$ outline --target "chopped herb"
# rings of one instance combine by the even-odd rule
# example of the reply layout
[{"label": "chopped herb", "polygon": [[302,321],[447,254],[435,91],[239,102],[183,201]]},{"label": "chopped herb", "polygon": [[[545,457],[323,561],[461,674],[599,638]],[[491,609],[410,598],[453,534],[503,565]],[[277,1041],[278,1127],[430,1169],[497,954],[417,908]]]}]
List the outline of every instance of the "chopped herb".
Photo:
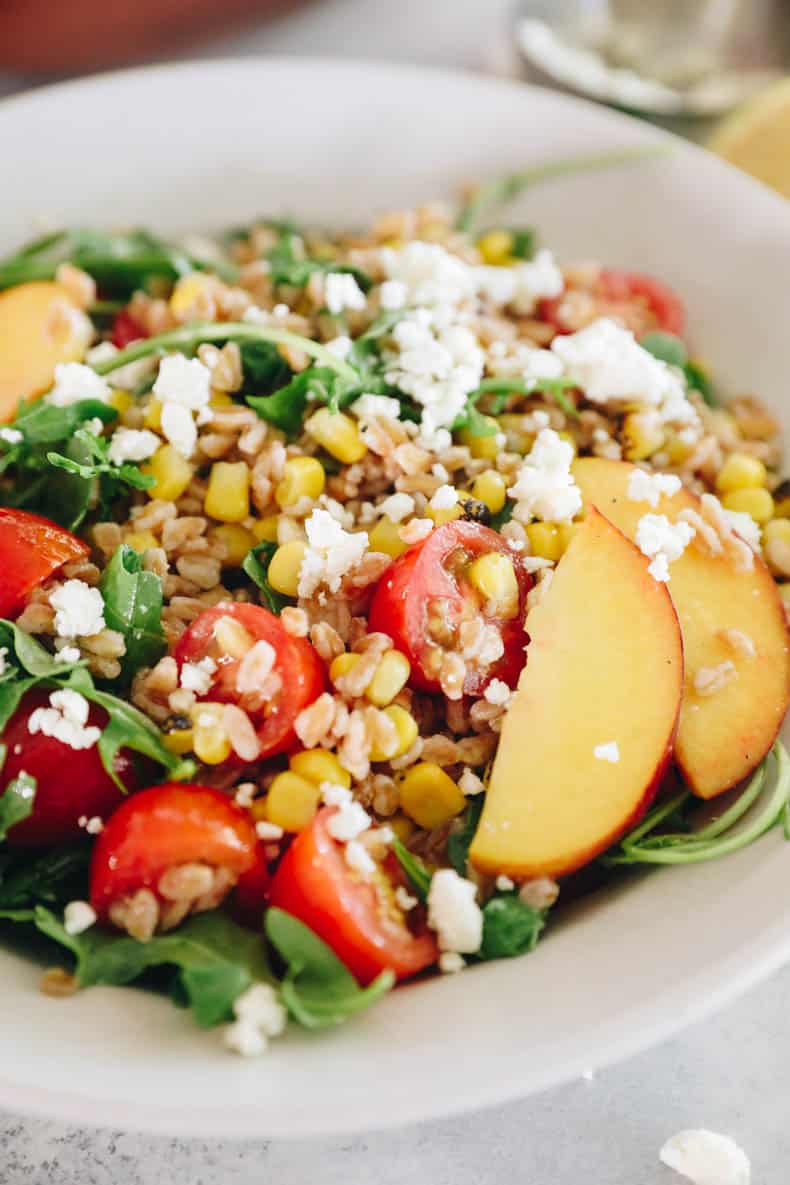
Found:
[{"label": "chopped herb", "polygon": [[498,414],[504,406],[508,395],[517,394],[528,396],[543,394],[553,398],[562,411],[571,418],[578,418],[579,413],[567,393],[577,387],[572,380],[566,378],[529,380],[504,378],[490,378],[482,380],[479,387],[470,395],[469,400],[477,400],[484,394],[500,400],[493,406],[493,414]]},{"label": "chopped herb", "polygon": [[268,579],[268,572],[272,557],[277,549],[277,543],[265,541],[250,549],[242,564],[242,568],[246,575],[250,578],[260,591],[262,603],[273,613],[279,615],[284,607],[291,603],[290,599],[274,590]]},{"label": "chopped herb", "polygon": [[126,545],[121,545],[115,552],[109,564],[103,572],[100,587],[104,600],[104,614],[107,627],[121,633],[125,639],[126,650],[122,660],[122,678],[128,682],[141,667],[152,667],[167,650],[167,643],[161,620],[163,601],[161,580],[156,574],[143,569],[141,556]]},{"label": "chopped herb", "polygon": [[392,849],[402,869],[420,900],[424,903],[427,899],[431,881],[431,875],[420,858],[408,850],[396,836],[392,841]]}]

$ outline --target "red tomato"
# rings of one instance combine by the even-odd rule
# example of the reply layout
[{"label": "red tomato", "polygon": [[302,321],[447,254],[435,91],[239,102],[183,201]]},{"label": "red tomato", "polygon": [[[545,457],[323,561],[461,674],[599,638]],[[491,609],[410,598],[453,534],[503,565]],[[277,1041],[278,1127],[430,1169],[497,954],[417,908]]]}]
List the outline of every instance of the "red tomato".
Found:
[{"label": "red tomato", "polygon": [[123,309],[114,319],[111,332],[111,342],[119,349],[123,349],[134,341],[150,336],[129,312],[128,309]]},{"label": "red tomato", "polygon": [[404,919],[399,921],[392,884],[383,872],[369,882],[360,880],[348,867],[341,846],[332,839],[326,827],[327,820],[336,808],[324,808],[316,815],[311,825],[297,836],[280,863],[272,883],[271,904],[298,918],[320,937],[364,986],[384,970],[391,969],[398,979],[408,978],[434,963],[439,956],[435,937],[426,928],[419,933],[411,932]]},{"label": "red tomato", "polygon": [[[239,704],[246,709],[255,726],[261,745],[260,758],[289,750],[297,741],[292,727],[298,714],[313,702],[325,690],[325,674],[323,665],[312,645],[305,639],[292,636],[284,628],[278,617],[262,607],[244,603],[222,603],[202,613],[183,634],[173,652],[180,670],[184,663],[195,663],[207,656],[214,658],[218,667],[212,687],[204,699]],[[240,661],[222,653],[213,633],[219,619],[228,617],[237,622],[257,641],[269,642],[275,652],[273,673],[280,678],[280,690],[261,704],[254,693],[240,694],[235,683]]]},{"label": "red tomato", "polygon": [[[58,740],[40,733],[30,734],[28,727],[29,718],[35,709],[49,706],[49,692],[34,690],[26,694],[4,730],[1,740],[6,747],[6,758],[0,773],[0,793],[24,770],[37,781],[33,811],[29,817],[11,828],[7,836],[9,844],[21,846],[48,846],[62,843],[80,834],[78,821],[81,816],[108,816],[122,800],[123,794],[104,769],[96,745],[86,749],[75,750]],[[114,768],[126,788],[131,791],[139,785],[132,752],[120,750]],[[103,709],[91,704],[88,719],[89,725],[104,727],[108,718]]]},{"label": "red tomato", "polygon": [[[681,336],[685,325],[685,311],[681,300],[670,287],[654,277],[613,269],[603,269],[589,293],[601,302],[600,315],[617,315],[619,305],[627,324],[629,319],[627,314],[641,304],[645,309],[644,315],[637,318],[648,322],[640,327],[641,333],[656,329]],[[543,300],[539,303],[539,316],[554,326],[558,334],[574,332],[562,317],[563,295],[555,298]]]},{"label": "red tomato", "polygon": [[262,847],[250,816],[222,791],[205,786],[164,783],[141,791],[125,801],[110,818],[97,841],[92,858],[90,878],[90,902],[100,917],[106,919],[113,903],[145,887],[157,894],[160,878],[171,868],[190,863],[202,863],[229,870],[236,880],[252,873],[263,861]]},{"label": "red tomato", "polygon": [[0,617],[9,618],[19,614],[32,590],[46,580],[65,564],[88,555],[89,546],[74,535],[45,518],[25,511],[0,507]]},{"label": "red tomato", "polygon": [[[485,667],[468,666],[464,687],[465,694],[479,694],[494,677],[514,688],[525,661],[525,636],[523,626],[527,595],[532,583],[518,556],[497,532],[478,523],[455,520],[435,529],[428,537],[395,559],[379,581],[374,594],[369,616],[369,629],[390,635],[397,649],[405,653],[412,665],[411,684],[420,689],[439,692],[438,667],[447,648],[453,648],[462,619],[477,618],[497,629],[505,646],[502,657]],[[466,574],[470,561],[491,551],[505,554],[512,560],[519,587],[519,610],[508,620],[488,615],[479,595],[469,583]],[[439,636],[431,626],[432,617],[439,620]]]}]

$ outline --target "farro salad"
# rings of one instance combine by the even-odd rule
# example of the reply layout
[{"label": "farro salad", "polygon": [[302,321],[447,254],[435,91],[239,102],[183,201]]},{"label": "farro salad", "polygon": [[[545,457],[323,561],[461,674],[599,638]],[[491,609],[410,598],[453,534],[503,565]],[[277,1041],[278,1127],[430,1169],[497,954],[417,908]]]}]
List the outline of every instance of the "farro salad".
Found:
[{"label": "farro salad", "polygon": [[368,232],[339,233],[265,218],[217,237],[166,242],[148,232],[54,232],[0,261],[0,912],[7,943],[50,940],[42,990],[56,997],[93,984],[142,983],[166,991],[204,1027],[221,1025],[229,1049],[258,1055],[291,1019],[313,1029],[343,1021],[410,977],[531,952],[563,891],[598,883],[621,865],[694,863],[730,853],[788,820],[790,764],[777,737],[790,697],[786,605],[790,604],[790,484],[781,480],[779,423],[751,392],[726,400],[686,339],[683,300],[661,280],[585,261],[560,265],[532,228],[513,226],[492,208],[528,182],[603,160],[554,165],[471,192],[457,208],[440,202],[379,217]]}]

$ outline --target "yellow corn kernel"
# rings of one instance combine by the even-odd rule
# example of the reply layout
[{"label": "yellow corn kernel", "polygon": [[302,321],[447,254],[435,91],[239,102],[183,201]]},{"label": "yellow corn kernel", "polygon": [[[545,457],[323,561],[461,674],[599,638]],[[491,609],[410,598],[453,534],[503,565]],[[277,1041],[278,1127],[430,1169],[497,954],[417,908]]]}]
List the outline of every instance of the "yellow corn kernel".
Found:
[{"label": "yellow corn kernel", "polygon": [[303,750],[292,755],[289,762],[291,770],[295,773],[319,786],[325,782],[350,788],[351,784],[351,776],[348,771],[343,768],[335,754],[325,749]]},{"label": "yellow corn kernel", "polygon": [[235,659],[242,659],[252,647],[254,643],[253,635],[236,619],[228,615],[220,617],[215,623],[213,631],[213,637],[221,653]]},{"label": "yellow corn kernel", "polygon": [[193,468],[186,459],[171,445],[163,445],[150,460],[140,466],[142,473],[154,476],[155,484],[147,490],[149,497],[165,501],[176,501],[186,490],[193,476]]},{"label": "yellow corn kernel", "polygon": [[525,527],[532,555],[554,562],[558,561],[564,550],[562,538],[557,523],[534,522]]},{"label": "yellow corn kernel", "polygon": [[483,234],[477,241],[477,246],[484,263],[493,266],[505,266],[511,262],[514,243],[514,237],[510,231],[502,229],[494,229]]},{"label": "yellow corn kernel", "polygon": [[395,727],[398,740],[398,745],[394,752],[385,753],[373,745],[370,754],[370,759],[375,762],[394,759],[403,755],[413,746],[418,734],[418,726],[416,721],[410,713],[399,705],[392,704],[383,709],[384,714],[391,720]]},{"label": "yellow corn kernel", "polygon": [[209,402],[209,406],[213,409],[221,409],[229,406],[233,406],[234,402],[232,395],[228,392],[213,388]]},{"label": "yellow corn kernel", "polygon": [[498,424],[501,431],[505,434],[507,450],[523,454],[530,452],[536,436],[525,428],[525,418],[523,414],[505,413],[498,417]]},{"label": "yellow corn kernel", "polygon": [[279,515],[273,514],[265,517],[254,522],[251,529],[256,541],[259,542],[277,542],[277,536]]},{"label": "yellow corn kernel", "polygon": [[391,703],[405,685],[410,675],[410,663],[404,654],[396,650],[392,650],[385,653],[379,662],[373,677],[365,691],[365,696],[370,702],[379,707],[384,707]]},{"label": "yellow corn kernel", "polygon": [[305,425],[306,430],[316,442],[337,459],[346,464],[352,464],[362,459],[367,452],[367,446],[361,437],[357,422],[343,412],[332,412],[325,406],[312,415]]},{"label": "yellow corn kernel", "polygon": [[386,821],[395,835],[402,843],[406,843],[416,829],[414,822],[405,814],[399,812],[395,815]]},{"label": "yellow corn kernel", "polygon": [[732,453],[724,463],[716,478],[716,489],[719,494],[725,494],[740,490],[765,487],[767,479],[767,471],[765,465],[760,459],[744,453]]},{"label": "yellow corn kernel", "polygon": [[490,552],[475,559],[468,570],[468,578],[473,587],[477,589],[486,602],[490,602],[496,605],[497,613],[504,618],[514,616],[518,609],[519,597],[519,588],[512,561],[508,556],[500,552]]},{"label": "yellow corn kernel", "polygon": [[330,665],[329,672],[330,680],[335,684],[341,678],[350,672],[360,661],[361,655],[350,652],[345,652],[335,657]]},{"label": "yellow corn kernel", "polygon": [[697,443],[684,439],[676,434],[670,434],[665,443],[664,448],[666,452],[669,464],[673,466],[680,465],[690,457],[697,447]]},{"label": "yellow corn kernel", "polygon": [[749,514],[759,524],[764,524],[774,517],[774,503],[771,495],[766,488],[742,488],[726,493],[722,499],[722,504],[726,509]]},{"label": "yellow corn kernel", "polygon": [[561,549],[561,554],[564,554],[570,544],[581,523],[571,522],[565,523],[557,524]]},{"label": "yellow corn kernel", "polygon": [[124,415],[129,409],[134,401],[130,392],[120,389],[113,389],[107,401],[118,413],[119,417]]},{"label": "yellow corn kernel", "polygon": [[428,504],[425,510],[425,516],[431,519],[437,526],[441,526],[448,522],[453,521],[464,516],[464,509],[460,501],[456,500],[455,504],[448,508],[435,508]]},{"label": "yellow corn kernel", "polygon": [[370,550],[388,555],[395,558],[407,550],[408,546],[400,537],[399,526],[384,516],[378,520],[369,533],[369,544]]},{"label": "yellow corn kernel", "polygon": [[322,465],[316,458],[308,456],[296,456],[286,461],[282,478],[275,490],[275,499],[280,507],[291,507],[305,497],[316,500],[324,490],[326,476]]},{"label": "yellow corn kernel", "polygon": [[763,529],[762,537],[763,553],[768,564],[774,575],[787,579],[790,575],[790,521],[786,518],[775,518],[766,523]]},{"label": "yellow corn kernel", "polygon": [[193,707],[190,713],[193,724],[193,750],[199,760],[210,765],[220,764],[230,757],[232,750],[231,742],[223,723],[224,706],[220,704],[200,703]]},{"label": "yellow corn kernel", "polygon": [[482,418],[488,426],[492,428],[492,434],[484,436],[475,435],[467,428],[459,429],[458,436],[459,442],[469,448],[472,457],[480,459],[495,460],[501,449],[501,441],[497,443],[500,427],[496,419],[489,416],[483,416]]},{"label": "yellow corn kernel", "polygon": [[130,532],[124,536],[123,542],[137,552],[141,554],[150,549],[157,548],[161,545],[159,541],[152,533],[152,531],[144,531]]},{"label": "yellow corn kernel", "polygon": [[193,728],[185,728],[183,729],[175,729],[163,732],[162,737],[162,741],[165,747],[171,752],[180,755],[193,751],[194,735]]},{"label": "yellow corn kernel", "polygon": [[278,547],[271,560],[268,571],[268,580],[273,588],[284,595],[295,597],[298,591],[299,575],[306,550],[306,544],[300,540],[293,540]]},{"label": "yellow corn kernel", "polygon": [[145,408],[143,414],[143,427],[157,432],[161,431],[162,402],[156,398],[151,398]]},{"label": "yellow corn kernel", "polygon": [[458,786],[440,766],[432,762],[420,762],[406,772],[399,784],[401,809],[420,827],[431,830],[446,824],[465,809],[466,797]]},{"label": "yellow corn kernel", "polygon": [[250,471],[245,462],[225,462],[219,461],[212,464],[204,505],[205,514],[226,523],[235,523],[243,521],[250,513],[249,491],[250,485]]},{"label": "yellow corn kernel", "polygon": [[232,524],[224,524],[213,529],[210,533],[211,537],[219,540],[225,547],[224,567],[239,568],[250,550],[257,543],[253,532],[237,523]]},{"label": "yellow corn kernel", "polygon": [[318,810],[320,799],[320,790],[317,783],[289,770],[280,773],[274,778],[265,800],[265,815],[267,820],[290,832],[299,832],[308,826]]},{"label": "yellow corn kernel", "polygon": [[194,272],[180,278],[175,285],[169,301],[170,310],[177,319],[182,319],[190,314],[197,299],[210,287],[211,281],[209,276],[201,272]]},{"label": "yellow corn kernel", "polygon": [[626,459],[632,462],[648,458],[662,447],[665,437],[665,431],[657,417],[650,413],[638,412],[627,415],[624,420],[623,429],[624,455]]},{"label": "yellow corn kernel", "polygon": [[494,515],[503,509],[506,501],[507,483],[501,474],[493,470],[486,470],[476,478],[473,484],[471,493],[474,498],[484,503]]}]

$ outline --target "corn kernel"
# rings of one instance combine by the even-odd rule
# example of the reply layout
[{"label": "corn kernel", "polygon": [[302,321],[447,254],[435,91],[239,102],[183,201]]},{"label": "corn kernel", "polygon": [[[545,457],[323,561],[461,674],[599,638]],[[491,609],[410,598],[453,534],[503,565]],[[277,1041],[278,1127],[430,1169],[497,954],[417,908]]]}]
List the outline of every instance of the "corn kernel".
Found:
[{"label": "corn kernel", "polygon": [[765,465],[760,459],[744,453],[732,453],[724,463],[716,478],[716,488],[719,495],[741,490],[765,487],[767,479],[767,471]]},{"label": "corn kernel", "polygon": [[558,525],[553,523],[535,522],[525,527],[532,555],[554,562],[558,561],[564,550]]},{"label": "corn kernel", "polygon": [[384,714],[391,720],[395,727],[398,740],[397,747],[394,752],[384,753],[373,744],[370,754],[370,759],[375,762],[394,759],[403,755],[413,746],[418,734],[418,726],[416,721],[410,713],[399,705],[392,704],[383,709]]},{"label": "corn kernel", "polygon": [[361,658],[361,655],[350,652],[346,652],[336,656],[332,661],[329,670],[330,679],[335,685],[340,678],[347,674],[357,665]]},{"label": "corn kernel", "polygon": [[500,428],[496,420],[489,416],[481,417],[492,430],[492,434],[483,436],[475,435],[467,428],[460,429],[458,433],[459,442],[469,448],[472,457],[480,459],[495,460],[501,449],[501,441],[497,444],[497,438]]},{"label": "corn kernel", "polygon": [[523,414],[505,413],[498,417],[498,424],[501,431],[506,435],[506,449],[524,455],[530,452],[536,436],[525,428],[525,418]]},{"label": "corn kernel", "polygon": [[180,278],[175,285],[169,303],[172,314],[178,319],[182,319],[189,315],[196,301],[210,286],[210,278],[203,272],[194,272]]},{"label": "corn kernel", "polygon": [[409,661],[404,654],[396,650],[390,650],[384,654],[378,664],[373,677],[365,691],[365,696],[370,702],[379,707],[384,707],[391,703],[408,681],[411,669]]},{"label": "corn kernel", "polygon": [[143,413],[143,426],[148,429],[153,431],[160,432],[161,428],[162,402],[158,399],[152,398],[145,407]]},{"label": "corn kernel", "polygon": [[399,785],[401,809],[421,827],[431,830],[446,824],[465,809],[466,799],[460,788],[439,765],[432,762],[420,762],[407,771]]},{"label": "corn kernel", "polygon": [[134,402],[133,397],[130,392],[120,389],[113,389],[107,401],[109,405],[117,411],[120,417],[127,412]]},{"label": "corn kernel", "polygon": [[490,552],[474,560],[468,571],[468,578],[473,587],[477,589],[486,602],[494,603],[498,615],[504,617],[513,617],[518,610],[519,596],[519,588],[513,564],[508,556],[500,552]]},{"label": "corn kernel", "polygon": [[235,522],[234,524],[224,524],[213,529],[210,533],[211,537],[220,541],[225,547],[224,567],[239,568],[252,547],[257,543],[253,532]]},{"label": "corn kernel", "polygon": [[210,765],[220,764],[230,757],[232,750],[231,742],[223,724],[224,705],[208,703],[199,703],[193,707],[190,714],[193,724],[193,749],[199,760]]},{"label": "corn kernel", "polygon": [[576,522],[565,523],[557,524],[561,549],[561,554],[564,554],[578,530],[581,524]]},{"label": "corn kernel", "polygon": [[187,728],[183,729],[175,729],[162,733],[162,741],[165,747],[171,752],[180,755],[193,751],[194,734],[192,728]]},{"label": "corn kernel", "polygon": [[316,458],[307,456],[296,456],[286,461],[282,478],[275,490],[275,499],[282,508],[292,506],[303,498],[317,499],[324,490],[326,476],[323,467]]},{"label": "corn kernel", "polygon": [[161,545],[159,541],[151,531],[139,531],[137,532],[130,532],[124,536],[123,542],[137,552],[141,554],[150,549],[157,548]]},{"label": "corn kernel", "polygon": [[277,542],[277,538],[279,515],[273,514],[265,517],[254,522],[251,529],[254,536],[257,542]]},{"label": "corn kernel", "polygon": [[477,241],[477,246],[484,263],[493,266],[505,266],[511,262],[514,243],[514,237],[510,231],[503,229],[494,229],[483,234]]},{"label": "corn kernel", "polygon": [[314,440],[335,458],[346,464],[352,464],[362,459],[367,452],[367,446],[362,439],[356,422],[349,416],[342,412],[333,413],[327,407],[319,409],[306,423],[305,428]]},{"label": "corn kernel", "polygon": [[219,461],[212,464],[204,505],[205,514],[226,523],[235,523],[243,521],[249,515],[250,509],[249,497],[250,479],[250,470],[244,461],[232,463]]},{"label": "corn kernel", "polygon": [[416,829],[414,822],[405,814],[399,812],[387,821],[395,835],[402,843],[406,843]]},{"label": "corn kernel", "polygon": [[772,495],[764,488],[742,488],[726,493],[722,499],[722,505],[729,510],[750,514],[758,524],[764,524],[774,517],[774,505]]},{"label": "corn kernel", "polygon": [[265,800],[265,814],[268,821],[290,832],[299,832],[308,826],[317,812],[320,800],[320,790],[317,783],[289,770],[280,773],[274,778]]},{"label": "corn kernel", "polygon": [[775,518],[766,523],[763,529],[762,540],[764,557],[774,575],[787,579],[790,575],[790,521],[786,518]]},{"label": "corn kernel", "polygon": [[233,406],[234,402],[232,395],[229,392],[213,389],[211,395],[209,402],[209,406],[213,409],[220,409]]},{"label": "corn kernel", "polygon": [[448,508],[435,508],[428,504],[425,510],[425,516],[429,518],[434,522],[436,526],[441,526],[448,522],[461,518],[464,514],[464,510],[460,501],[456,500],[455,504]]},{"label": "corn kernel", "polygon": [[506,498],[507,483],[500,473],[493,470],[486,470],[476,478],[473,484],[471,493],[474,498],[484,503],[492,513],[496,514],[504,508]]},{"label": "corn kernel", "polygon": [[626,459],[633,462],[646,459],[662,447],[665,437],[665,431],[657,417],[651,413],[637,412],[626,416],[623,424],[624,454]]},{"label": "corn kernel", "polygon": [[298,591],[300,569],[306,552],[306,544],[300,540],[293,540],[278,547],[269,564],[268,577],[269,582],[274,589],[284,595],[295,597]]},{"label": "corn kernel", "polygon": [[369,544],[370,550],[388,555],[395,558],[407,550],[408,546],[400,537],[399,526],[383,515],[376,523],[369,532]]},{"label": "corn kernel", "polygon": [[670,434],[665,443],[664,447],[667,454],[668,461],[670,465],[675,466],[680,465],[690,457],[697,447],[697,443],[685,440],[676,434]]},{"label": "corn kernel", "polygon": [[156,483],[147,490],[149,497],[166,501],[176,501],[186,490],[193,476],[192,465],[171,445],[163,445],[150,460],[140,466],[141,472],[154,477]]},{"label": "corn kernel", "polygon": [[319,786],[325,782],[350,788],[351,784],[351,776],[348,771],[343,768],[335,754],[325,749],[302,750],[292,755],[289,763],[292,771],[301,777]]}]

